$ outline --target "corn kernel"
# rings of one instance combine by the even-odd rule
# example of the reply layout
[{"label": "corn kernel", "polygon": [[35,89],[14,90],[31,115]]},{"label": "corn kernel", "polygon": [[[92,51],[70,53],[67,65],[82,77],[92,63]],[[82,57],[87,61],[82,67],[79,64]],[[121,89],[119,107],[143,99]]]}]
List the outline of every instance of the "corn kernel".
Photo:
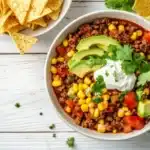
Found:
[{"label": "corn kernel", "polygon": [[87,98],[86,101],[87,105],[88,104],[90,103],[92,99],[91,98]]},{"label": "corn kernel", "polygon": [[64,40],[63,42],[63,46],[66,47],[67,47],[69,43],[68,44],[68,40]]},{"label": "corn kernel", "polygon": [[99,124],[104,125],[104,119],[100,119],[102,120],[99,120]]},{"label": "corn kernel", "polygon": [[150,53],[147,57],[148,60],[150,60]]},{"label": "corn kernel", "polygon": [[124,29],[124,25],[119,25],[118,28],[120,33],[124,32],[125,28]]},{"label": "corn kernel", "polygon": [[52,74],[56,74],[57,72],[57,68],[53,66],[51,66],[51,72]]},{"label": "corn kernel", "polygon": [[91,93],[88,93],[87,96],[89,98],[93,97],[92,96]]},{"label": "corn kernel", "polygon": [[145,57],[145,54],[142,52],[140,52],[140,55],[143,57]]},{"label": "corn kernel", "polygon": [[65,110],[67,113],[71,113],[71,109],[68,105],[67,107],[66,105]]},{"label": "corn kernel", "polygon": [[92,84],[91,83],[91,82],[90,78],[86,77],[84,79],[84,83],[88,85]]},{"label": "corn kernel", "polygon": [[137,36],[142,36],[143,34],[142,30],[137,30],[136,33],[137,31]]},{"label": "corn kernel", "polygon": [[95,108],[90,108],[89,111],[92,116],[93,116],[95,110],[93,109]]},{"label": "corn kernel", "polygon": [[94,84],[95,83],[91,83],[90,88],[92,88]]},{"label": "corn kernel", "polygon": [[97,131],[101,133],[105,133],[106,132],[106,128],[105,125],[99,124],[98,123]]},{"label": "corn kernel", "polygon": [[114,24],[110,24],[108,27],[109,31],[112,31],[116,29],[116,26]]},{"label": "corn kernel", "polygon": [[132,39],[130,40],[134,40],[133,41],[137,39],[137,34],[138,33],[134,32],[133,33],[130,38]]},{"label": "corn kernel", "polygon": [[53,65],[57,63],[57,59],[56,58],[52,58],[51,62]]},{"label": "corn kernel", "polygon": [[78,91],[78,84],[74,83],[72,88],[73,88],[74,93],[77,93]]},{"label": "corn kernel", "polygon": [[52,86],[55,87],[61,86],[62,84],[61,80],[55,80],[52,82]]},{"label": "corn kernel", "polygon": [[104,101],[108,101],[110,98],[111,97],[107,94],[103,95],[102,97]]},{"label": "corn kernel", "polygon": [[150,94],[150,92],[149,88],[145,88],[143,92],[143,94],[148,95]]},{"label": "corn kernel", "polygon": [[82,99],[79,99],[78,104],[81,105],[86,103],[86,100]]},{"label": "corn kernel", "polygon": [[59,75],[53,75],[53,80],[59,80],[60,79]]},{"label": "corn kernel", "polygon": [[88,104],[89,108],[94,108],[95,106],[96,105],[92,102]]},{"label": "corn kernel", "polygon": [[102,90],[103,94],[104,94],[108,92],[106,88],[105,88]]},{"label": "corn kernel", "polygon": [[99,109],[97,107],[94,112],[94,113],[93,117],[96,118],[98,118],[100,114],[99,111]]},{"label": "corn kernel", "polygon": [[123,116],[124,118],[125,113],[123,109],[119,109],[118,112],[118,117],[122,118]]},{"label": "corn kernel", "polygon": [[79,83],[78,85],[78,89],[81,90],[83,90],[83,83]]},{"label": "corn kernel", "polygon": [[88,85],[87,84],[83,84],[83,88],[85,91],[88,87]]},{"label": "corn kernel", "polygon": [[67,55],[69,57],[71,57],[76,53],[72,50],[68,52]]},{"label": "corn kernel", "polygon": [[113,133],[116,134],[117,132],[116,128],[115,130],[114,128]]},{"label": "corn kernel", "polygon": [[77,95],[80,99],[84,99],[85,97],[85,95],[83,91],[82,90],[78,90],[80,91],[77,93]]},{"label": "corn kernel", "polygon": [[58,57],[57,60],[59,62],[64,62],[64,58],[62,57]]},{"label": "corn kernel", "polygon": [[126,113],[125,111],[125,116],[131,116],[132,115],[131,111],[127,111]]},{"label": "corn kernel", "polygon": [[98,104],[98,107],[99,111],[103,111],[105,108],[103,104],[103,102],[102,102]]},{"label": "corn kernel", "polygon": [[103,101],[104,110],[105,109],[109,108],[108,107],[108,101]]},{"label": "corn kernel", "polygon": [[129,110],[128,107],[124,107],[122,108],[124,111],[128,111]]},{"label": "corn kernel", "polygon": [[88,105],[86,104],[82,104],[81,106],[81,110],[84,112],[88,112]]}]

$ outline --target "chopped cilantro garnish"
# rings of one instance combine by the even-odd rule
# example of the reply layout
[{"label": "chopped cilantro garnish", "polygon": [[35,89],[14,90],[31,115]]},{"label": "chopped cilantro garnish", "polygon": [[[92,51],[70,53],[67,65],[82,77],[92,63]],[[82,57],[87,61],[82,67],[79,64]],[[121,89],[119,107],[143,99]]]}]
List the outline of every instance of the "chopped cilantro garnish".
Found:
[{"label": "chopped cilantro garnish", "polygon": [[20,106],[20,103],[16,103],[15,106],[18,108],[20,108],[21,104]]},{"label": "chopped cilantro garnish", "polygon": [[97,97],[93,98],[92,101],[96,103],[99,103],[103,100],[101,98]]},{"label": "chopped cilantro garnish", "polygon": [[109,75],[109,72],[107,71],[106,70],[105,74],[108,78]]},{"label": "chopped cilantro garnish", "polygon": [[119,100],[122,101],[123,101],[123,100],[125,96],[128,92],[129,91],[125,91],[121,92],[121,93],[119,97]]},{"label": "chopped cilantro garnish", "polygon": [[75,144],[74,145],[75,140],[74,137],[69,137],[66,142],[69,147],[73,148]]},{"label": "chopped cilantro garnish", "polygon": [[101,94],[102,90],[106,87],[103,77],[103,75],[102,77],[101,75],[97,77],[96,82],[93,86],[92,88],[92,92],[99,94]]},{"label": "chopped cilantro garnish", "polygon": [[143,100],[142,96],[143,98],[143,91],[144,87],[141,87],[137,89],[136,92],[137,100],[139,101]]},{"label": "chopped cilantro garnish", "polygon": [[149,72],[143,73],[139,75],[138,79],[137,86],[143,86],[148,82],[150,81],[150,70]]},{"label": "chopped cilantro garnish", "polygon": [[53,124],[49,126],[50,129],[54,129],[55,128],[55,124]]},{"label": "chopped cilantro garnish", "polygon": [[118,82],[118,78],[117,73],[118,72],[114,71],[113,75],[115,79],[115,82]]}]

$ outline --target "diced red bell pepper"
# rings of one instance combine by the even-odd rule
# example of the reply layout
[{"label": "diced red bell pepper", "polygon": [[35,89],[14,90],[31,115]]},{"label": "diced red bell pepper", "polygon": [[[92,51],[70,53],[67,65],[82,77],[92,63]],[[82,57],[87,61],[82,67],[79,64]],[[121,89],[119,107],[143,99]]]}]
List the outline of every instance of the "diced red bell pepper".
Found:
[{"label": "diced red bell pepper", "polygon": [[144,37],[144,41],[145,39],[149,44],[150,42],[150,32],[146,32],[144,35],[143,39]]},{"label": "diced red bell pepper", "polygon": [[66,49],[62,46],[58,46],[56,49],[57,53],[61,56],[64,56],[66,53]]},{"label": "diced red bell pepper", "polygon": [[138,103],[137,104],[136,96],[135,92],[130,92],[125,96],[124,100],[124,104],[130,109],[132,109],[136,108]]},{"label": "diced red bell pepper", "polygon": [[61,78],[62,76],[62,78],[67,76],[68,74],[69,73],[67,68],[63,68],[59,67],[57,69],[57,73]]},{"label": "diced red bell pepper", "polygon": [[75,104],[72,100],[66,100],[65,102],[72,110],[74,108]]},{"label": "diced red bell pepper", "polygon": [[135,129],[139,130],[143,128],[145,124],[145,123],[144,119],[138,116],[127,116],[123,118],[125,125],[128,125]]}]

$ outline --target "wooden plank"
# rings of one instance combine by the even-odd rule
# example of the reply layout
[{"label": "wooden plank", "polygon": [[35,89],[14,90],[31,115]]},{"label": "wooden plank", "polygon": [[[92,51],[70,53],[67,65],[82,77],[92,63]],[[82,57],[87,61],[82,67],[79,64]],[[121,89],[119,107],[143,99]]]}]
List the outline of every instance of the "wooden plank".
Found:
[{"label": "wooden plank", "polygon": [[[0,98],[1,96],[0,105],[0,117],[1,123],[0,128],[0,132],[17,132],[24,131],[22,132],[29,131],[50,131],[49,127],[52,123],[56,124],[56,131],[73,131],[65,123],[61,121],[57,115],[55,110],[52,105],[49,99],[45,88],[44,79],[43,74],[44,76],[44,62],[47,55],[26,55],[22,56],[18,55],[0,55]],[[21,108],[15,108],[15,104],[19,102],[21,104]],[[43,116],[38,115],[41,112],[43,112]]]},{"label": "wooden plank", "polygon": [[75,137],[75,148],[73,149],[80,150],[132,150],[149,150],[150,144],[149,140],[150,138],[150,134],[148,134],[142,135],[133,139],[128,140],[124,141],[105,141],[88,138],[77,133],[56,133],[57,138],[53,138],[51,133],[36,133],[32,134],[28,133],[21,134],[21,133],[16,134],[12,134],[8,133],[10,134],[0,134],[0,149],[3,150],[69,150],[71,149],[67,147],[66,141],[68,137]]},{"label": "wooden plank", "polygon": [[[47,53],[50,45],[52,41],[60,31],[64,27],[70,22],[78,17],[82,15],[93,11],[105,9],[104,2],[99,1],[82,1],[78,0],[78,2],[73,2],[72,6],[67,15],[56,28],[52,31],[44,35],[39,37],[39,42],[37,44],[33,46],[29,53]],[[1,35],[0,38],[0,44],[1,50],[0,48],[0,53],[18,53],[18,51],[13,43],[10,38],[6,35]]]}]

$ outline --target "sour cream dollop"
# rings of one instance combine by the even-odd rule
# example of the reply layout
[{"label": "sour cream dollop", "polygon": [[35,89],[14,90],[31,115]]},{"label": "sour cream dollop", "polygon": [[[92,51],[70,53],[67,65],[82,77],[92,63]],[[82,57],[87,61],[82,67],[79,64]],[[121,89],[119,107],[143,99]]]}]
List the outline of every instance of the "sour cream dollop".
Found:
[{"label": "sour cream dollop", "polygon": [[94,72],[94,79],[96,80],[97,77],[101,75],[102,76],[103,76],[104,81],[106,85],[106,88],[109,89],[116,89],[120,91],[129,91],[133,89],[136,81],[136,77],[135,74],[127,75],[123,72],[121,65],[121,61],[119,61],[107,60],[107,64],[105,66]]}]

